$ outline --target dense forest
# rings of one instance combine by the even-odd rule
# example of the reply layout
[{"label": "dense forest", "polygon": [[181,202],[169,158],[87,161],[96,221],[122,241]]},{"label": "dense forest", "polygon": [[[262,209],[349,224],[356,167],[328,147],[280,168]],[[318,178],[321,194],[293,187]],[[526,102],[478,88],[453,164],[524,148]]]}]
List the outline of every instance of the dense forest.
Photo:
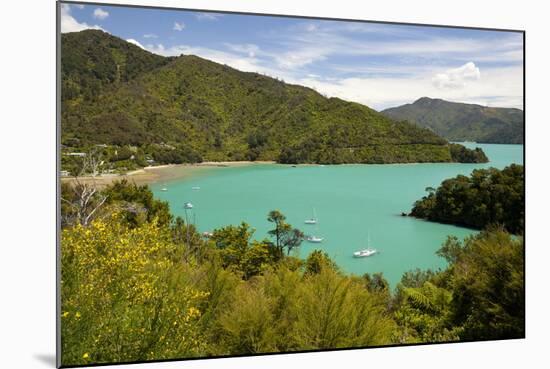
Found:
[{"label": "dense forest", "polygon": [[[64,153],[63,169],[70,172],[73,168],[69,154],[76,152],[85,152],[100,145],[111,152],[105,162],[109,169],[134,168],[149,163],[170,163],[203,161],[271,160],[287,163],[388,163],[429,162],[483,162],[487,159],[475,153],[464,155],[469,149],[455,150],[448,142],[431,131],[406,122],[393,120],[364,105],[323,96],[312,89],[288,83],[256,73],[247,73],[191,55],[168,58],[155,55],[123,40],[98,30],[86,30],[81,32],[62,34],[62,141]],[[127,159],[119,160],[119,151],[132,152]]]},{"label": "dense forest", "polygon": [[[148,187],[120,181],[98,191],[92,184],[76,182],[62,185],[61,299],[62,365],[74,365],[277,352],[464,340],[524,338],[523,238],[511,236],[503,227],[493,227],[464,240],[449,238],[438,252],[449,264],[444,270],[407,272],[393,291],[381,274],[356,276],[344,273],[323,251],[313,251],[304,260],[293,257],[293,250],[299,248],[303,234],[287,222],[285,216],[277,211],[266,212],[266,220],[273,228],[260,242],[248,224],[229,225],[216,230],[207,238],[198,233],[194,226],[172,216],[167,203],[154,199]],[[515,173],[501,175],[511,180]],[[519,168],[513,167],[507,170],[516,173]]]},{"label": "dense forest", "polygon": [[433,99],[424,96],[413,103],[383,110],[382,113],[391,118],[401,120],[405,120],[430,129],[434,132],[451,141],[473,141],[481,143],[522,144],[524,137],[524,118],[522,110],[513,108],[505,108],[489,107],[473,104],[451,102],[440,99]]},{"label": "dense forest", "polygon": [[501,170],[493,168],[487,169],[476,169],[468,176],[460,175],[454,178],[445,180],[437,189],[427,188],[428,194],[415,203],[410,215],[434,221],[461,225],[481,229],[493,224],[500,224],[508,231],[515,234],[523,234],[524,228],[524,210],[525,206],[524,191],[524,169],[522,165],[513,164]]}]

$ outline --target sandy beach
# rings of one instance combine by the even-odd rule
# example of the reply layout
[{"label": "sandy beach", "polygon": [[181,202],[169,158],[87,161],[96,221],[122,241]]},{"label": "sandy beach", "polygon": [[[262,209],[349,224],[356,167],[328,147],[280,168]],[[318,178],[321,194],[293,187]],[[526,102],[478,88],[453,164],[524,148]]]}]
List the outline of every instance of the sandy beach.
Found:
[{"label": "sandy beach", "polygon": [[[234,167],[262,164],[274,164],[274,161],[224,161],[222,162],[205,162],[194,164],[174,164],[151,166],[121,174],[105,174],[93,177],[89,176],[78,177],[78,181],[82,183],[95,183],[97,186],[102,187],[123,179],[130,181],[139,185],[154,183],[184,178],[193,175],[199,174],[213,168]],[[73,177],[62,177],[61,180],[64,183],[71,183],[77,180]]]}]

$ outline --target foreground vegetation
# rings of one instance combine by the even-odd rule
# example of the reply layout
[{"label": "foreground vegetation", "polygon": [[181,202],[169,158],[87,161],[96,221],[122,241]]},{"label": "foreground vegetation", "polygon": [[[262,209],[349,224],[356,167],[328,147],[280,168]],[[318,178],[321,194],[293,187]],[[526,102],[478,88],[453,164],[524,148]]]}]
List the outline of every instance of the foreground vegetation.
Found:
[{"label": "foreground vegetation", "polygon": [[474,170],[469,177],[462,175],[444,181],[437,189],[427,188],[428,194],[415,203],[410,215],[432,221],[456,224],[481,229],[493,224],[500,224],[511,233],[518,234],[523,234],[524,224],[524,170],[522,165],[513,164],[501,170],[495,168]]},{"label": "foreground vegetation", "polygon": [[245,354],[463,340],[519,338],[524,335],[523,239],[510,236],[503,228],[495,227],[462,241],[450,237],[438,253],[448,261],[447,269],[436,271],[413,271],[405,274],[393,292],[382,274],[357,276],[345,274],[323,251],[313,251],[304,261],[289,255],[300,245],[303,234],[286,222],[284,215],[277,211],[270,212],[266,218],[274,227],[262,241],[252,240],[253,230],[245,223],[216,230],[209,239],[202,238],[192,226],[172,217],[167,204],[154,199],[149,189],[124,182],[115,183],[101,191],[77,182],[75,186],[62,185],[62,309],[61,317],[63,365]]},{"label": "foreground vegetation", "polygon": [[[391,119],[364,105],[324,96],[312,89],[292,84],[256,73],[247,73],[191,55],[167,58],[152,54],[123,40],[98,30],[62,34],[62,139],[66,151],[81,152],[99,144],[127,152],[123,160],[118,153],[107,158],[116,162],[117,168],[138,166],[148,160],[163,163],[210,161],[268,160],[286,163],[321,163],[328,164],[353,163],[468,162],[483,160],[479,155],[459,155],[448,142],[428,129]],[[70,166],[63,166],[63,170],[71,170]]]}]

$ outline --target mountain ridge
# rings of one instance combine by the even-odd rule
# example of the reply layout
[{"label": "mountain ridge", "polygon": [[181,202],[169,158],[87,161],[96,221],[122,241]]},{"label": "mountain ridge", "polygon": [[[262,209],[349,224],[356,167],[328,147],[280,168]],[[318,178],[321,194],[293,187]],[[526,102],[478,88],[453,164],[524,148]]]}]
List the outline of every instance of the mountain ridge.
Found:
[{"label": "mountain ridge", "polygon": [[[228,160],[274,160],[284,163],[360,163],[445,162],[467,160],[487,160],[481,156],[474,155],[466,159],[446,141],[429,130],[389,118],[364,105],[335,98],[328,98],[307,87],[291,84],[255,73],[245,72],[192,55],[167,58],[156,56],[114,36],[98,31],[83,31],[76,33],[63,35],[62,76],[85,86],[98,85],[89,95],[75,94],[64,95],[62,117],[62,142],[68,146],[84,146],[93,144],[128,145],[141,147],[145,152],[169,147],[199,155],[204,159],[219,161]],[[83,67],[91,64],[86,58],[99,60],[102,67],[100,71]],[[120,60],[124,61],[124,67],[135,72],[120,76]],[[82,62],[69,64],[70,69],[65,61],[76,59]],[[100,50],[93,50],[96,42]]]},{"label": "mountain ridge", "polygon": [[498,143],[519,144],[523,143],[524,135],[523,128],[524,122],[522,109],[491,107],[475,104],[453,102],[437,98],[421,97],[412,103],[382,110],[381,113],[393,119],[405,120],[422,127],[429,129],[451,141],[473,141],[481,143]]}]

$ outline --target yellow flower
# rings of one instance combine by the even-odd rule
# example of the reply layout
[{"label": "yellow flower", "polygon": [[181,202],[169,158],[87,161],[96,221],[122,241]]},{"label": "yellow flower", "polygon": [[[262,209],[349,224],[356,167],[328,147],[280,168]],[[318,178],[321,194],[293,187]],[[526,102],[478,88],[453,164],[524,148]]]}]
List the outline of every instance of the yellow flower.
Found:
[{"label": "yellow flower", "polygon": [[84,359],[88,359],[89,357],[89,353],[84,353],[82,357]]},{"label": "yellow flower", "polygon": [[194,307],[190,307],[188,310],[188,315],[191,317],[195,317],[200,316],[200,311]]},{"label": "yellow flower", "polygon": [[80,318],[81,316],[80,312],[76,312],[75,316],[77,317],[75,318]]},{"label": "yellow flower", "polygon": [[69,312],[64,312],[62,315],[63,318],[66,318],[69,314]]}]

